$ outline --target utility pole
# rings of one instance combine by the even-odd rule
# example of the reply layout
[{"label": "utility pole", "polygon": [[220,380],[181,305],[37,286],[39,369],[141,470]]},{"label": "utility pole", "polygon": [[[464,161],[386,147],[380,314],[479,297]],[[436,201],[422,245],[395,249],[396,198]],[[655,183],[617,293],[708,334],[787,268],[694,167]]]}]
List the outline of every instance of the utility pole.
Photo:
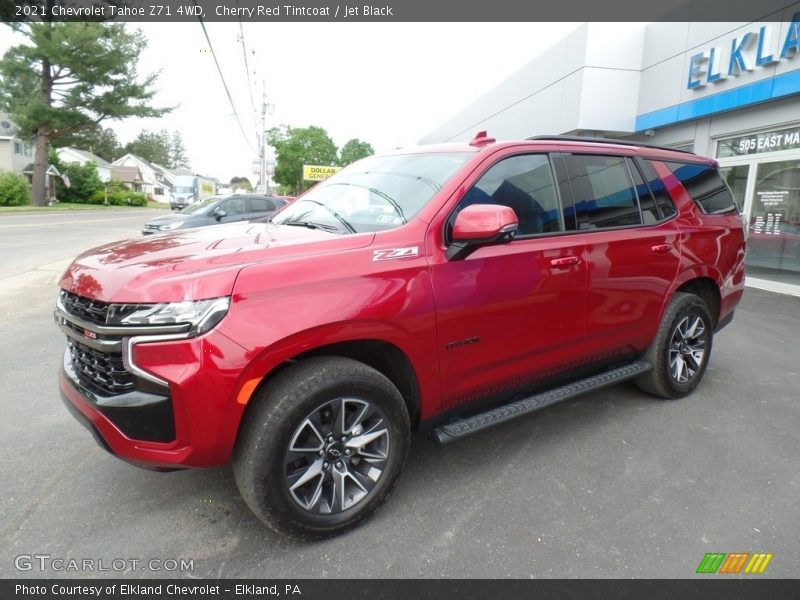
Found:
[{"label": "utility pole", "polygon": [[269,178],[267,174],[266,137],[267,133],[266,128],[266,117],[267,113],[272,114],[274,111],[274,105],[267,103],[266,94],[265,82],[262,78],[262,103],[261,126],[261,137],[260,160],[261,164],[260,183],[261,190],[268,195],[270,195]]}]

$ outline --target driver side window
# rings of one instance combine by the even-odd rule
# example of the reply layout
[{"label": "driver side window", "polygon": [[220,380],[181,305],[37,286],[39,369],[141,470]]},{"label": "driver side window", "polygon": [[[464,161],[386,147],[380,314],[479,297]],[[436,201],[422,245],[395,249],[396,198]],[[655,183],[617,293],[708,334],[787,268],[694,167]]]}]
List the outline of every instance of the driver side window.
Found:
[{"label": "driver side window", "polygon": [[563,231],[562,217],[553,173],[548,156],[543,154],[530,154],[510,157],[502,160],[491,167],[468,191],[459,203],[456,214],[466,207],[475,204],[494,204],[508,206],[516,213],[519,223],[517,238],[539,234]]},{"label": "driver side window", "polygon": [[222,207],[222,210],[224,210],[228,216],[239,215],[245,213],[245,200],[242,198],[232,198],[225,203]]}]

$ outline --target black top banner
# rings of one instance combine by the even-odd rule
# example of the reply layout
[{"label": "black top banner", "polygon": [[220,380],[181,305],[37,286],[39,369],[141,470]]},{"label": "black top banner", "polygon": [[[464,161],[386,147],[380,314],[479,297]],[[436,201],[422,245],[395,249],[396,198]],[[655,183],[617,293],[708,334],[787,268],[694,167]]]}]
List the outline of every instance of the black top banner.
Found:
[{"label": "black top banner", "polygon": [[135,22],[177,22],[201,19],[207,21],[280,22],[326,21],[343,22],[509,22],[587,21],[606,22],[677,21],[682,22],[755,21],[760,20],[785,21],[800,9],[800,0],[668,0],[567,0],[528,2],[517,0],[493,0],[489,2],[466,2],[462,0],[346,0],[342,3],[333,0],[0,0],[0,22],[26,21],[105,20]]}]

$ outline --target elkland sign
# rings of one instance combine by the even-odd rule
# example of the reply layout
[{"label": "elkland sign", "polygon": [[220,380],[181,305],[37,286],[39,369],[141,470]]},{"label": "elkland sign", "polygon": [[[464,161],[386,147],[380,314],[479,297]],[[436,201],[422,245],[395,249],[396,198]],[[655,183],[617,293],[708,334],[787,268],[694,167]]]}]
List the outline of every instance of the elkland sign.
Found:
[{"label": "elkland sign", "polygon": [[761,26],[757,31],[752,31],[733,39],[729,46],[713,47],[692,56],[689,63],[687,89],[699,89],[726,79],[730,76],[737,76],[744,71],[751,71],[756,67],[763,67],[774,64],[782,60],[788,60],[800,53],[800,13],[795,13],[784,38],[780,39],[775,27],[770,25]]}]

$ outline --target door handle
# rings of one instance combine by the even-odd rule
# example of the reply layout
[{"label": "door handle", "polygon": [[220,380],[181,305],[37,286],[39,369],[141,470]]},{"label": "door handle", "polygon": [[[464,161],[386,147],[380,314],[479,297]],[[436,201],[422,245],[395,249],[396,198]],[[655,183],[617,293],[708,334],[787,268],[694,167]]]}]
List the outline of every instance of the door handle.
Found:
[{"label": "door handle", "polygon": [[564,257],[550,260],[550,266],[557,268],[564,268],[572,266],[577,265],[580,261],[579,257],[573,256]]},{"label": "door handle", "polygon": [[659,254],[666,253],[672,250],[673,246],[670,242],[665,244],[658,244],[651,247],[651,251]]}]

